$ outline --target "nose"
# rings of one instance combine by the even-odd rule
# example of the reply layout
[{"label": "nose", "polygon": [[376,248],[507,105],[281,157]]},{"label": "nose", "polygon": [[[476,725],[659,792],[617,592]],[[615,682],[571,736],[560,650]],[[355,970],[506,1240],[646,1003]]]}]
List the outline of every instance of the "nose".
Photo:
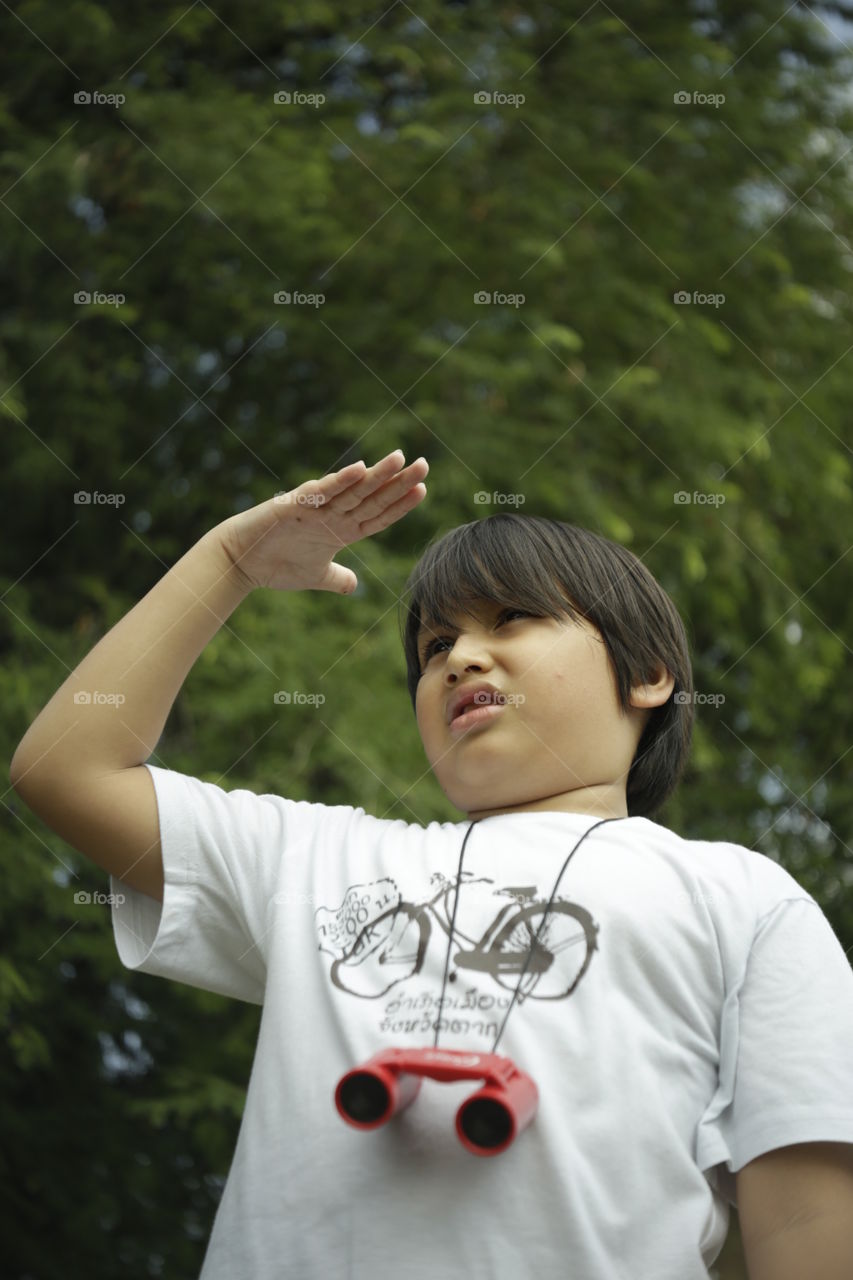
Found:
[{"label": "nose", "polygon": [[[481,664],[474,662],[469,662],[463,667],[464,672],[472,671],[476,671],[478,672],[482,670]],[[448,666],[448,674],[458,675],[457,669],[461,664],[449,665]]]},{"label": "nose", "polygon": [[[473,671],[481,672],[490,665],[484,655],[485,651],[481,649],[477,652],[479,642],[474,638],[466,636],[458,636],[452,647],[446,654],[446,675],[454,674],[458,676],[461,671]],[[472,656],[468,657],[469,652]]]}]

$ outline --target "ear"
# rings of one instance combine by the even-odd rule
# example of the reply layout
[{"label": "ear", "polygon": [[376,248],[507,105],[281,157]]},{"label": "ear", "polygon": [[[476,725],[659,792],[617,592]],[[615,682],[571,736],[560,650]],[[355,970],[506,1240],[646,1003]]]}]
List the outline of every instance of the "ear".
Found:
[{"label": "ear", "polygon": [[659,664],[653,669],[650,682],[631,686],[630,705],[639,708],[652,708],[664,704],[672,693],[675,685],[675,678],[663,664]]}]

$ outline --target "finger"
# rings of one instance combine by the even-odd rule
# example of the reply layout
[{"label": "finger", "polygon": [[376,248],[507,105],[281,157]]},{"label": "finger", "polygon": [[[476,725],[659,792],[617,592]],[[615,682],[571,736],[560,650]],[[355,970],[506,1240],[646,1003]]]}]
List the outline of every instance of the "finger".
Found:
[{"label": "finger", "polygon": [[319,587],[320,590],[328,591],[346,595],[353,593],[358,585],[357,575],[351,569],[331,561],[328,566],[327,571]]},{"label": "finger", "polygon": [[363,460],[359,461],[307,483],[313,483],[328,497],[335,493],[342,492],[363,478],[367,470],[366,465]]},{"label": "finger", "polygon": [[[390,479],[378,489],[364,496],[363,500],[347,514],[353,514],[361,523],[380,514],[394,502],[408,492],[419,482],[425,480],[429,470],[429,465],[425,458],[419,458],[398,475]],[[354,488],[353,495],[357,495],[359,490]]]},{"label": "finger", "polygon": [[406,514],[421,502],[427,491],[424,484],[418,483],[404,497],[381,513],[363,523],[359,522],[360,533],[361,537],[370,536],[384,529]]},{"label": "finger", "polygon": [[[359,501],[365,493],[372,492],[374,488],[383,483],[403,464],[404,456],[401,450],[396,450],[371,468],[367,468],[363,460],[359,461],[319,479],[305,483],[314,487],[310,492],[322,494],[326,502],[367,480],[372,482],[367,490],[357,489],[356,494]],[[350,509],[357,504],[352,502]]]},{"label": "finger", "polygon": [[395,450],[366,471],[357,485],[353,487],[353,495],[360,500],[374,492],[389,481],[403,466],[405,462],[405,457],[402,450]]},{"label": "finger", "polygon": [[406,459],[402,450],[397,449],[380,460],[371,467],[366,467],[361,479],[371,480],[379,475],[384,478],[400,469]]},{"label": "finger", "polygon": [[[405,460],[401,450],[396,450],[363,474],[360,478],[336,504],[336,509],[339,513],[350,515],[375,493],[380,492],[393,480],[399,483],[401,492],[410,487],[417,480],[422,478],[426,473],[423,469],[426,460],[421,459],[401,473],[400,468]],[[376,514],[385,502],[369,505],[365,511],[365,518]]]}]

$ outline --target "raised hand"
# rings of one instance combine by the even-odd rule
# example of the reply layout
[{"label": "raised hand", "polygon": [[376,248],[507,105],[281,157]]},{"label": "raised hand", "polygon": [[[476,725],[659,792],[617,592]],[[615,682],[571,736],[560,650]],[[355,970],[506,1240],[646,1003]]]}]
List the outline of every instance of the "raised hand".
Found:
[{"label": "raised hand", "polygon": [[317,480],[309,480],[295,488],[225,520],[216,529],[226,553],[250,588],[267,587],[278,590],[319,590],[348,594],[354,592],[358,581],[354,572],[332,560],[339,550],[387,528],[412,510],[427,493],[423,482],[430,465],[422,457],[403,469],[405,457],[398,449],[368,469],[362,460]]}]

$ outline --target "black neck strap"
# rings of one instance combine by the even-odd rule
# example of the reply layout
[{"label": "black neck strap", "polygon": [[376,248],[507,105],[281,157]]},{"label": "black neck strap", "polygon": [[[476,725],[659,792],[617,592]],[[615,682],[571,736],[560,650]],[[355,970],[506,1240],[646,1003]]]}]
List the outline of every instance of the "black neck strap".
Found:
[{"label": "black neck strap", "polygon": [[[508,1018],[515,1004],[524,978],[533,956],[537,949],[539,940],[557,891],[561,879],[569,862],[579,846],[593,830],[607,822],[623,820],[619,818],[607,818],[594,823],[579,839],[567,857],[554,885],[549,901],[533,943],[528,952],[527,958],[511,1002],[490,1052],[494,1053],[500,1040]],[[461,847],[454,902],[441,996],[439,1006],[435,1037],[433,1048],[437,1048],[439,1036],[442,1009],[444,1004],[457,907],[463,867],[465,848],[474,826],[482,819],[472,821],[466,833]]]}]

